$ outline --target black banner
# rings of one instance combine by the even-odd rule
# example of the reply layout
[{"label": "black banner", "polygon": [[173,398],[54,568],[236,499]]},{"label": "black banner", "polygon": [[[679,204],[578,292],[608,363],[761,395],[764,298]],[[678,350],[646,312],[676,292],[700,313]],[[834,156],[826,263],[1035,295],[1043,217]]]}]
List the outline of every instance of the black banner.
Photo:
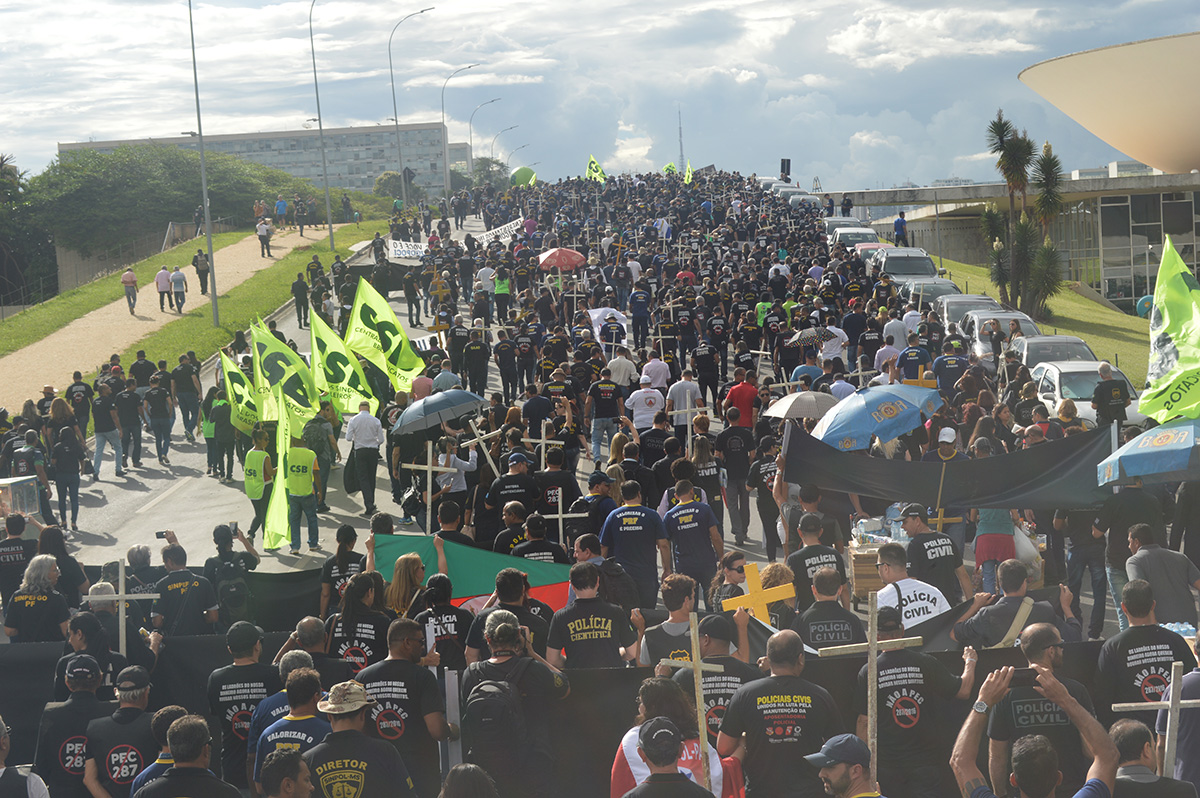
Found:
[{"label": "black banner", "polygon": [[1064,508],[1086,508],[1100,505],[1111,492],[1097,487],[1097,465],[1112,452],[1107,430],[1098,429],[1003,455],[954,463],[943,472],[942,464],[877,458],[861,453],[844,453],[815,438],[793,424],[787,424],[784,447],[786,481],[892,501],[914,501],[933,507],[939,506],[939,485],[942,507],[1050,510]]}]

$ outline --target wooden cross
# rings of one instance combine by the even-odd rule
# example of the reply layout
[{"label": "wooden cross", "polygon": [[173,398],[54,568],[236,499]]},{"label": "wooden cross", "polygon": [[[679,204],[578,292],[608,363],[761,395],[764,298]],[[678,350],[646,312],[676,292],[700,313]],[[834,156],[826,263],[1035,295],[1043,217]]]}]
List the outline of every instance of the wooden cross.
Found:
[{"label": "wooden cross", "polygon": [[965,519],[961,517],[945,517],[945,508],[941,506],[942,502],[942,491],[944,483],[944,477],[948,466],[947,462],[943,461],[939,482],[937,502],[938,508],[937,515],[933,522],[939,533],[944,532],[944,525],[951,523],[957,523],[961,522]]},{"label": "wooden cross", "polygon": [[722,609],[727,611],[746,606],[762,623],[769,623],[769,604],[779,600],[796,599],[795,585],[790,583],[770,588],[762,588],[757,563],[746,562],[745,567],[747,594],[723,600]]},{"label": "wooden cross", "polygon": [[1133,702],[1113,704],[1111,708],[1115,712],[1144,711],[1150,709],[1167,709],[1166,743],[1161,775],[1173,777],[1174,771],[1181,709],[1200,709],[1200,699],[1181,700],[1183,672],[1183,663],[1177,661],[1172,663],[1172,673],[1168,700],[1155,702]]},{"label": "wooden cross", "polygon": [[[474,439],[466,441],[463,445],[467,446],[484,443],[488,439],[498,436],[502,434],[502,430],[496,430],[490,433],[484,434],[480,431],[474,418],[468,421],[469,426],[476,436]],[[489,446],[483,445],[481,447],[489,464],[497,478],[501,475],[501,471],[492,457]]]},{"label": "wooden cross", "polygon": [[[434,465],[433,442],[426,440],[426,464],[402,464],[402,468],[426,472],[427,480],[425,499],[427,513],[431,507],[432,488],[434,483],[433,472],[456,473],[459,469]],[[432,524],[435,520],[427,517],[427,524]]]},{"label": "wooden cross", "polygon": [[115,595],[99,596],[89,599],[85,597],[89,602],[100,603],[106,603],[113,600],[117,605],[118,629],[118,647],[121,655],[127,657],[127,619],[126,604],[127,600],[156,599],[160,597],[158,593],[147,593],[131,594],[127,593],[126,582],[125,562],[118,559],[118,589]]},{"label": "wooden cross", "polygon": [[706,789],[712,792],[712,779],[710,771],[707,720],[705,713],[703,697],[702,672],[725,672],[725,666],[711,663],[703,663],[700,654],[698,624],[698,614],[692,611],[689,616],[691,643],[691,661],[668,659],[660,660],[659,664],[678,669],[687,669],[692,671],[697,715],[702,763]]},{"label": "wooden cross", "polygon": [[864,644],[854,644],[821,648],[817,655],[821,657],[866,653],[868,672],[867,699],[868,709],[868,743],[871,753],[870,760],[871,774],[876,773],[878,740],[878,652],[913,647],[923,645],[923,638],[919,637],[898,639],[880,642],[878,638],[877,591],[871,591],[868,598],[868,642]]},{"label": "wooden cross", "polygon": [[554,444],[561,448],[564,442],[557,439],[548,439],[543,437],[539,439],[525,438],[521,438],[522,442],[527,442],[533,444],[542,444],[540,459],[540,470],[544,471],[546,468],[546,461],[545,461],[547,449],[550,444]]}]

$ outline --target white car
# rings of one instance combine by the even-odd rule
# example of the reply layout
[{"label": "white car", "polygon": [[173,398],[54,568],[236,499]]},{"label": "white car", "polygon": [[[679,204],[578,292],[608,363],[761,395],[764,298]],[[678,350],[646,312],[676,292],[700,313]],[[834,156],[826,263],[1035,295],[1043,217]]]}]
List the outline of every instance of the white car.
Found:
[{"label": "white car", "polygon": [[1010,321],[1017,321],[1023,335],[1041,335],[1041,331],[1029,316],[1018,311],[1000,310],[972,310],[963,315],[960,324],[960,332],[968,340],[971,351],[979,357],[980,363],[988,374],[995,374],[995,366],[989,328],[988,322],[994,320],[999,322],[1001,332],[1008,338]]},{"label": "white car", "polygon": [[841,243],[849,248],[861,243],[879,243],[879,237],[873,229],[865,227],[840,227],[834,232],[830,243],[831,247]]},{"label": "white car", "polygon": [[[1037,388],[1038,397],[1049,411],[1051,419],[1055,417],[1058,405],[1063,399],[1071,399],[1075,404],[1079,418],[1085,422],[1084,426],[1090,428],[1095,427],[1096,413],[1091,404],[1095,387],[1100,381],[1096,361],[1049,361],[1040,363],[1032,369],[1031,376]],[[1113,377],[1125,381],[1132,402],[1126,409],[1127,419],[1123,426],[1135,426],[1145,428],[1147,417],[1137,411],[1139,394],[1121,370],[1113,365]]]}]

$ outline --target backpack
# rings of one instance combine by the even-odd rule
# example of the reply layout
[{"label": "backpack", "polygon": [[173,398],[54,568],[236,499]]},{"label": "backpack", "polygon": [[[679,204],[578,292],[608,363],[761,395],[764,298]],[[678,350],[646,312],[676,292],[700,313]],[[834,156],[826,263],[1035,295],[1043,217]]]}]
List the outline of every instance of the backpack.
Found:
[{"label": "backpack", "polygon": [[315,417],[307,422],[303,427],[301,437],[306,447],[319,456],[327,455],[329,447],[328,435],[324,430],[320,417]]},{"label": "backpack", "polygon": [[636,583],[633,579],[613,557],[605,559],[599,567],[599,597],[609,603],[620,607],[627,613],[640,606],[640,598]]},{"label": "backpack", "polygon": [[238,620],[250,620],[250,591],[244,570],[236,557],[230,560],[223,560],[217,569],[215,586],[222,621],[230,625]]},{"label": "backpack", "polygon": [[565,520],[564,529],[567,540],[573,543],[579,536],[591,532],[597,534],[603,525],[605,519],[598,517],[597,509],[599,505],[599,501],[592,501],[590,494],[577,498],[568,509],[568,514],[588,514],[588,518],[571,518]]},{"label": "backpack", "polygon": [[466,754],[466,759],[490,772],[509,772],[522,768],[528,747],[526,743],[527,730],[525,716],[517,685],[533,659],[526,657],[520,659],[509,675],[501,680],[484,680],[472,688],[462,708],[461,724],[468,744]]}]

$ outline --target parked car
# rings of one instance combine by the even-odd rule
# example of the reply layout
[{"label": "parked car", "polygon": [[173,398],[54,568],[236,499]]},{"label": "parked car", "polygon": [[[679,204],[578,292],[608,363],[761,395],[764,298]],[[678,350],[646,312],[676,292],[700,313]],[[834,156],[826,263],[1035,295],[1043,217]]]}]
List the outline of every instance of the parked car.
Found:
[{"label": "parked car", "polygon": [[873,266],[888,274],[898,283],[911,278],[934,278],[944,274],[945,270],[939,271],[932,259],[923,249],[908,247],[894,247],[876,252],[873,261]]},{"label": "parked car", "polygon": [[972,310],[993,310],[1000,311],[1004,309],[998,301],[987,295],[949,294],[937,297],[933,303],[933,308],[943,323],[960,323],[966,313]]},{"label": "parked car", "polygon": [[[1049,361],[1040,363],[1031,370],[1031,376],[1037,387],[1037,395],[1050,412],[1051,418],[1055,417],[1059,402],[1069,398],[1075,403],[1078,415],[1086,427],[1094,427],[1096,414],[1091,405],[1092,397],[1096,386],[1100,381],[1096,362],[1073,360],[1069,361]],[[1114,366],[1112,370],[1114,379],[1123,380],[1133,401],[1126,409],[1127,419],[1123,426],[1146,427],[1147,417],[1137,411],[1139,394],[1121,370]]]},{"label": "parked car", "polygon": [[905,304],[916,302],[920,310],[931,308],[937,298],[947,295],[961,295],[961,291],[953,281],[945,278],[921,278],[906,280],[901,283],[898,289],[898,295]]},{"label": "parked car", "polygon": [[866,227],[839,227],[833,234],[830,243],[831,247],[839,243],[843,244],[848,248],[860,243],[874,243],[879,241],[879,237],[873,229]]},{"label": "parked car", "polygon": [[852,216],[833,216],[823,219],[826,234],[831,240],[835,232],[839,229],[845,227],[863,228],[865,223],[861,220]]},{"label": "parked car", "polygon": [[1018,337],[1010,343],[1008,349],[1017,353],[1019,361],[1031,370],[1040,363],[1052,361],[1073,361],[1096,362],[1098,359],[1088,345],[1081,338],[1065,335],[1036,335]]},{"label": "parked car", "polygon": [[803,203],[807,203],[815,208],[821,208],[824,204],[822,198],[816,195],[809,193],[801,193],[799,194],[793,194],[788,197],[789,205],[794,208]]},{"label": "parked car", "polygon": [[878,241],[873,242],[867,242],[855,244],[853,248],[857,251],[863,260],[864,264],[867,264],[869,260],[873,255],[875,251],[882,249],[894,248],[894,245],[888,242]]},{"label": "parked car", "polygon": [[960,333],[970,341],[970,351],[978,355],[981,364],[989,374],[995,374],[995,366],[989,328],[985,331],[990,320],[998,320],[1001,330],[1007,339],[1009,330],[1009,322],[1015,320],[1020,324],[1022,336],[1041,335],[1041,331],[1029,316],[1018,311],[1000,310],[971,310],[963,316],[960,326]]}]

